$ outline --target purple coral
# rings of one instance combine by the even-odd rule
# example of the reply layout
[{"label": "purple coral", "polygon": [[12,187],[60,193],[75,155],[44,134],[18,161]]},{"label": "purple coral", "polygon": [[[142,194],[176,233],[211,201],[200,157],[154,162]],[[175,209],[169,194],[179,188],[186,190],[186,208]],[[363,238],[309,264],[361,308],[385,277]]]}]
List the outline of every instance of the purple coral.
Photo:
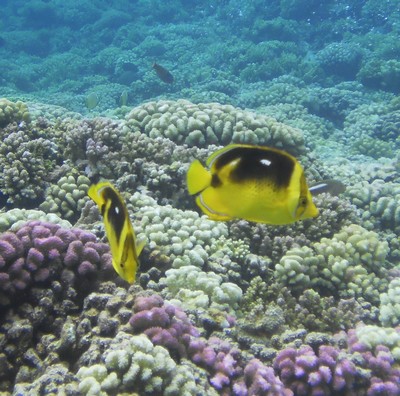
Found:
[{"label": "purple coral", "polygon": [[356,394],[364,394],[368,396],[375,396],[379,395],[390,396],[400,395],[400,370],[397,368],[389,348],[383,345],[371,347],[360,342],[357,337],[356,330],[352,329],[347,334],[343,332],[339,336],[347,338],[348,349],[341,349],[328,345],[321,345],[317,353],[309,346],[303,346],[298,349],[289,347],[279,352],[274,362],[274,367],[283,383],[291,389],[297,395]]},{"label": "purple coral", "polygon": [[[356,329],[351,329],[348,333],[348,337],[349,351],[357,357],[357,364],[359,367],[360,371],[368,372],[369,381],[366,385],[366,395],[371,396],[380,395],[391,396],[400,395],[400,370],[395,364],[394,359],[388,347],[383,345],[379,345],[372,347],[364,344],[358,339]],[[397,327],[395,331],[400,332],[400,327]]]},{"label": "purple coral", "polygon": [[170,350],[178,359],[184,357],[188,356],[187,352],[191,336],[198,336],[198,330],[192,325],[184,312],[178,308],[170,304],[164,303],[161,297],[151,296],[149,297],[139,297],[135,300],[134,309],[134,314],[130,320],[130,324],[135,332],[143,332],[151,339],[154,344],[161,345]]},{"label": "purple coral", "polygon": [[251,359],[244,369],[244,374],[243,378],[235,383],[233,387],[234,395],[239,396],[246,396],[250,395],[259,396],[265,395],[276,396],[288,396],[293,395],[293,392],[285,387],[279,378],[276,377],[273,369],[264,365],[259,359]]},{"label": "purple coral", "polygon": [[78,229],[64,229],[60,225],[38,221],[29,221],[15,232],[6,232],[0,236],[0,299],[4,305],[21,290],[26,290],[36,284],[48,285],[55,280],[61,280],[69,285],[76,284],[81,284],[84,291],[88,287],[82,285],[86,280],[96,278],[101,271],[111,274],[111,258],[108,245],[97,242],[96,236],[89,232]]},{"label": "purple coral", "polygon": [[326,345],[319,346],[318,356],[311,347],[306,345],[298,349],[292,348],[287,348],[281,351],[277,356],[274,362],[274,367],[285,385],[289,387],[297,395],[326,395],[336,391],[351,390],[353,387],[356,370],[354,363],[345,356],[340,356],[340,351],[334,347]]},{"label": "purple coral", "polygon": [[188,317],[181,309],[163,301],[161,297],[155,295],[146,297],[137,297],[134,306],[134,314],[129,321],[135,332],[144,332],[154,344],[160,345],[168,349],[177,360],[183,357],[191,359],[195,364],[209,371],[209,380],[213,387],[225,395],[264,395],[268,396],[287,395],[292,395],[291,391],[285,388],[281,381],[274,375],[273,369],[265,366],[259,361],[255,360],[246,365],[240,351],[232,347],[230,343],[213,336],[209,340],[199,337],[199,332],[191,323]]}]

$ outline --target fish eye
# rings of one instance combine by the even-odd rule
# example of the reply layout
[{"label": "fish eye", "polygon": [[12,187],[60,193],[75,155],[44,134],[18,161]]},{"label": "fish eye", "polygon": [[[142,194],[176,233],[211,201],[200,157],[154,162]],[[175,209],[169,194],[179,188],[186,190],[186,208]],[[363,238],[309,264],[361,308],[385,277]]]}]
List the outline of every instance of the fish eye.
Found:
[{"label": "fish eye", "polygon": [[299,206],[306,206],[307,204],[307,198],[305,197],[300,197],[299,202]]}]

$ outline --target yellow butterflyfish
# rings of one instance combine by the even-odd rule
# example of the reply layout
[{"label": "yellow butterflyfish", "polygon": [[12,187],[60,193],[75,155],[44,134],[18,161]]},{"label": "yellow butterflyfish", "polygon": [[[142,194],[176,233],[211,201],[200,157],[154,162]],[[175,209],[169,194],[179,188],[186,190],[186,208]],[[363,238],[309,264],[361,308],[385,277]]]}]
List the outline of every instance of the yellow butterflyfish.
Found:
[{"label": "yellow butterflyfish", "polygon": [[190,166],[187,173],[187,183],[189,194],[196,195],[196,203],[209,218],[219,221],[226,221],[234,219],[243,219],[255,222],[277,225],[283,225],[318,216],[319,212],[312,200],[312,196],[307,185],[303,169],[295,157],[281,150],[269,147],[240,144],[232,144],[215,152],[207,159],[205,168],[197,159]]},{"label": "yellow butterflyfish", "polygon": [[101,182],[90,186],[88,193],[89,197],[97,204],[103,217],[106,235],[110,245],[113,266],[119,276],[131,284],[135,281],[136,275],[139,265],[139,256],[144,246],[144,242],[137,244],[135,235],[125,203],[117,189],[110,182]]}]

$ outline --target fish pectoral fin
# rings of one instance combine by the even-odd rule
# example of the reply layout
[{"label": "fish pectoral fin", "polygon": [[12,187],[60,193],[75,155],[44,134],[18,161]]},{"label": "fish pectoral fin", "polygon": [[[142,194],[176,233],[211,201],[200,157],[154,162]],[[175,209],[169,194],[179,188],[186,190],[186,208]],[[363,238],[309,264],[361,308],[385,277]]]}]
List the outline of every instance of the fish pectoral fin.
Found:
[{"label": "fish pectoral fin", "polygon": [[206,188],[211,185],[211,175],[209,171],[203,166],[199,160],[194,160],[190,166],[187,173],[187,184],[188,190],[190,195],[198,194]]}]

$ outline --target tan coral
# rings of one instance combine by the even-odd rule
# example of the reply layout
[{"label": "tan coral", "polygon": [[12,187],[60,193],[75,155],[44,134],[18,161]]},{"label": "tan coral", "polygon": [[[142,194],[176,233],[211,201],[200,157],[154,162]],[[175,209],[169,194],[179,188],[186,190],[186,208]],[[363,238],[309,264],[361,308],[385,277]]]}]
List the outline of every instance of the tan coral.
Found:
[{"label": "tan coral", "polygon": [[190,146],[205,147],[211,144],[247,143],[273,146],[285,149],[295,154],[300,154],[305,152],[303,133],[298,129],[281,123],[270,117],[234,107],[230,105],[224,105],[217,103],[206,103],[194,104],[185,100],[172,101],[168,100],[159,101],[146,103],[133,109],[126,117],[126,121],[129,128],[134,131],[139,131],[153,138],[160,137],[166,137],[179,144],[185,143]]},{"label": "tan coral", "polygon": [[46,213],[55,213],[62,218],[71,220],[77,218],[82,210],[85,204],[89,199],[87,195],[87,191],[90,184],[90,180],[86,176],[82,175],[77,176],[70,174],[59,179],[57,183],[50,186],[46,192],[46,200],[38,207]]}]

